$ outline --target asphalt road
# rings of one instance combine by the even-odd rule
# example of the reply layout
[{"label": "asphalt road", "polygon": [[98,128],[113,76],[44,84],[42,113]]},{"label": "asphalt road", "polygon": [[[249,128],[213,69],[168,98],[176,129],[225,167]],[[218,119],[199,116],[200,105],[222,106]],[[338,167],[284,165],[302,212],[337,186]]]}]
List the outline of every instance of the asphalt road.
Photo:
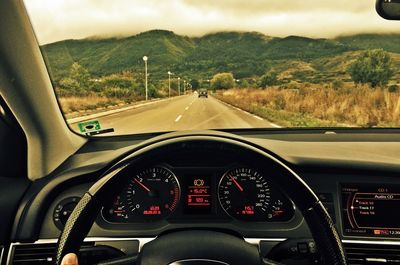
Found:
[{"label": "asphalt road", "polygon": [[198,98],[196,93],[165,100],[152,102],[143,106],[117,113],[97,118],[103,129],[108,128],[114,128],[114,133],[119,135],[124,134],[153,132],[165,131],[186,130],[216,129],[227,128],[265,128],[278,127],[264,119],[239,109],[226,104],[210,96],[207,98]]}]

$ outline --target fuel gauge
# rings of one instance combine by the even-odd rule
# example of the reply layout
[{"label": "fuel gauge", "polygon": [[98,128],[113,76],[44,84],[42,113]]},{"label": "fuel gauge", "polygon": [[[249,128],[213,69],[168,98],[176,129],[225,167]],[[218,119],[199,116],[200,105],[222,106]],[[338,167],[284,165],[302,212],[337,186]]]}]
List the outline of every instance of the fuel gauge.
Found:
[{"label": "fuel gauge", "polygon": [[288,221],[293,217],[294,213],[294,206],[292,202],[290,200],[286,199],[276,199],[271,205],[269,212],[267,216],[269,221]]}]

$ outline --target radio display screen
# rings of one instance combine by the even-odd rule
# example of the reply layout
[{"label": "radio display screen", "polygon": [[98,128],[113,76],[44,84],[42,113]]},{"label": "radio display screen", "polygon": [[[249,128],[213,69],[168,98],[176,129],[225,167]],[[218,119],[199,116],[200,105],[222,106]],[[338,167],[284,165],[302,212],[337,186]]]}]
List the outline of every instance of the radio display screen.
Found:
[{"label": "radio display screen", "polygon": [[376,237],[400,237],[400,186],[393,187],[392,185],[380,185],[342,185],[341,189],[342,193],[342,205],[343,227],[345,235],[360,235]]}]

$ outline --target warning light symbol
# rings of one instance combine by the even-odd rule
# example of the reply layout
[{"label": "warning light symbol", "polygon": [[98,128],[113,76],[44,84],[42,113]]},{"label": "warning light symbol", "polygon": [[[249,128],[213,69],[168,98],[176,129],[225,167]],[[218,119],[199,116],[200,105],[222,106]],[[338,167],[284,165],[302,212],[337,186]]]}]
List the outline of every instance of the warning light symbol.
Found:
[{"label": "warning light symbol", "polygon": [[194,186],[199,187],[200,187],[204,185],[204,180],[202,179],[194,179]]}]

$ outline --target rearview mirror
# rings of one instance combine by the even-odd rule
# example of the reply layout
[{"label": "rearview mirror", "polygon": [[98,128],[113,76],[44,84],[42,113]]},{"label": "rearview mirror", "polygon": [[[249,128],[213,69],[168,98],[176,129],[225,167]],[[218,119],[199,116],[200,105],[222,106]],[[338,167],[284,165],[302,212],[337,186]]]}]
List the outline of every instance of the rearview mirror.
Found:
[{"label": "rearview mirror", "polygon": [[377,0],[376,3],[376,10],[379,15],[384,18],[390,20],[400,20],[400,0]]}]

